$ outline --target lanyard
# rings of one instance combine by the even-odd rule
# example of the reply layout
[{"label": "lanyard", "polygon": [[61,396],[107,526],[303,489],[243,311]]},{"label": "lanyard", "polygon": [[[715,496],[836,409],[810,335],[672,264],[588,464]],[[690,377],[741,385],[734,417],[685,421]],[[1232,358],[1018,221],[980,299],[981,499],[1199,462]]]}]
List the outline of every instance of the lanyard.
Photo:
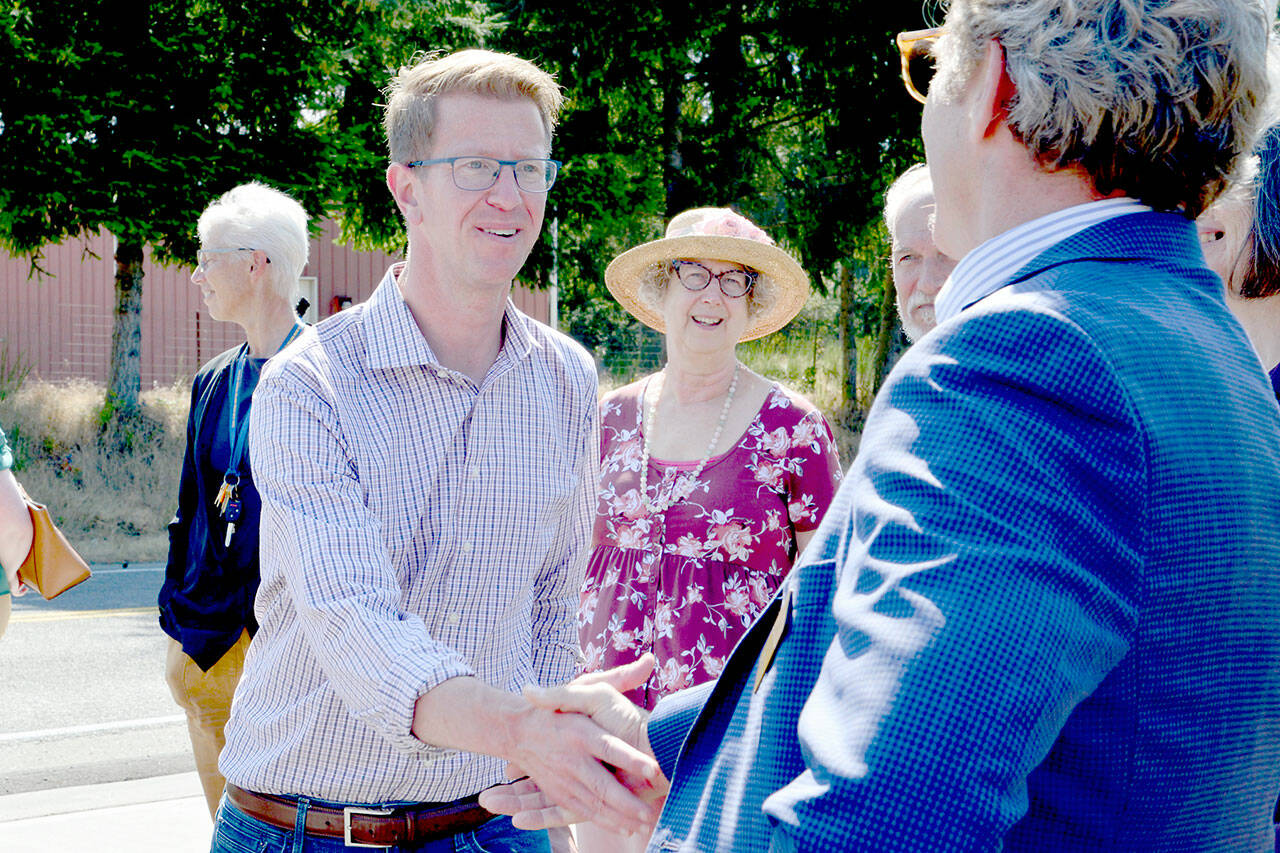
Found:
[{"label": "lanyard", "polygon": [[[231,407],[229,427],[230,454],[229,463],[215,501],[218,509],[226,520],[233,523],[238,520],[240,507],[237,493],[240,482],[240,468],[247,442],[249,419],[246,412],[244,423],[240,423],[240,396],[248,366],[248,345],[246,344],[237,357],[233,367],[230,394]],[[296,338],[306,326],[297,321],[277,350],[277,354]]]}]

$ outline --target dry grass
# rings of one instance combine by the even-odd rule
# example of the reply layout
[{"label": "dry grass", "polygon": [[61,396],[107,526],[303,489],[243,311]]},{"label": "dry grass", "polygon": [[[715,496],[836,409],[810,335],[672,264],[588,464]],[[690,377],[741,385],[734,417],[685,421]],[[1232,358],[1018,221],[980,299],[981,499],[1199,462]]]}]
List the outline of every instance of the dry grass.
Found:
[{"label": "dry grass", "polygon": [[[33,498],[48,505],[60,527],[86,559],[103,562],[164,560],[168,545],[166,526],[175,508],[189,401],[189,381],[144,392],[141,423],[135,434],[132,453],[105,451],[98,437],[105,388],[86,381],[61,382],[26,381],[0,398],[0,424],[9,435],[18,466],[15,472]],[[738,350],[742,361],[763,376],[775,379],[811,400],[827,417],[835,432],[842,462],[847,467],[857,448],[858,430],[843,410],[839,343],[819,322],[742,345]],[[601,376],[602,392],[632,381],[636,376],[608,374]]]},{"label": "dry grass", "polygon": [[843,403],[843,382],[840,362],[842,355],[839,340],[818,331],[793,336],[784,332],[740,345],[739,356],[744,363],[759,374],[777,381],[810,400],[825,416],[833,429],[842,466],[847,467],[856,452],[858,433],[849,423]]},{"label": "dry grass", "polygon": [[[839,340],[820,328],[789,330],[742,344],[738,348],[738,356],[743,363],[764,377],[775,380],[810,400],[826,417],[835,435],[842,465],[847,467],[856,452],[859,434],[855,424],[848,417],[844,406],[840,360],[842,356]],[[601,393],[624,386],[650,370],[634,370],[627,373],[606,373],[601,376]]]},{"label": "dry grass", "polygon": [[189,392],[187,382],[143,392],[141,421],[134,433],[133,453],[105,451],[98,439],[104,388],[86,381],[56,383],[29,381],[0,401],[0,423],[9,435],[18,466],[15,473],[33,499],[45,503],[68,538],[86,559],[97,561],[163,560],[168,550],[166,526],[174,510],[184,442]]}]

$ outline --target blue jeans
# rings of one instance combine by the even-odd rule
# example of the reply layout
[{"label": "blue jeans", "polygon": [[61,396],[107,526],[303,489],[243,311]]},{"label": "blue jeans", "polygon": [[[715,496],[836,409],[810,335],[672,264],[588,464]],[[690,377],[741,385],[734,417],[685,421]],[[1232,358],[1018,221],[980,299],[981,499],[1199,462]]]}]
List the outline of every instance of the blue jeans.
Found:
[{"label": "blue jeans", "polygon": [[[281,829],[246,815],[229,802],[224,795],[217,814],[210,853],[350,853],[362,848],[347,848],[342,839],[295,835],[294,831]],[[385,848],[393,853],[508,853],[550,853],[550,845],[546,831],[526,831],[513,828],[509,817],[496,817],[474,830],[449,837],[416,845]]]}]

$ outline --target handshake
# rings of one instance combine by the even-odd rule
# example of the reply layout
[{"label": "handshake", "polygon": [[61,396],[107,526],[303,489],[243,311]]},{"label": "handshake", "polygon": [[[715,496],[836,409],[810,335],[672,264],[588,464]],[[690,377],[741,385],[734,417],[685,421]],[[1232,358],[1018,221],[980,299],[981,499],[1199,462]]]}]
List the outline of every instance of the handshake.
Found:
[{"label": "handshake", "polygon": [[643,684],[652,672],[655,658],[647,654],[636,662],[604,672],[585,675],[564,686],[550,688],[526,687],[523,696],[537,712],[544,736],[518,746],[518,754],[510,756],[507,775],[516,781],[487,789],[480,794],[480,804],[493,813],[511,815],[517,828],[535,830],[591,821],[612,832],[650,834],[661,810],[669,785],[651,750],[647,733],[648,714],[620,694]]}]

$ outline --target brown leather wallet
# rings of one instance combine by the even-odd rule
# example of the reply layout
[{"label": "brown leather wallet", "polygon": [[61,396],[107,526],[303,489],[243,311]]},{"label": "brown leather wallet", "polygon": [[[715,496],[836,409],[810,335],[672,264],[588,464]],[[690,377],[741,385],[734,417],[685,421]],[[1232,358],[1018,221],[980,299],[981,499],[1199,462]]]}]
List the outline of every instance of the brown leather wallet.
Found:
[{"label": "brown leather wallet", "polygon": [[[306,834],[343,840],[351,847],[386,847],[423,842],[443,838],[474,829],[496,816],[478,805],[478,795],[448,803],[428,803],[392,808],[353,806],[339,808],[311,803],[306,814]],[[298,810],[296,800],[287,797],[251,792],[227,783],[227,799],[245,814],[276,827],[290,831],[294,829]]]}]

